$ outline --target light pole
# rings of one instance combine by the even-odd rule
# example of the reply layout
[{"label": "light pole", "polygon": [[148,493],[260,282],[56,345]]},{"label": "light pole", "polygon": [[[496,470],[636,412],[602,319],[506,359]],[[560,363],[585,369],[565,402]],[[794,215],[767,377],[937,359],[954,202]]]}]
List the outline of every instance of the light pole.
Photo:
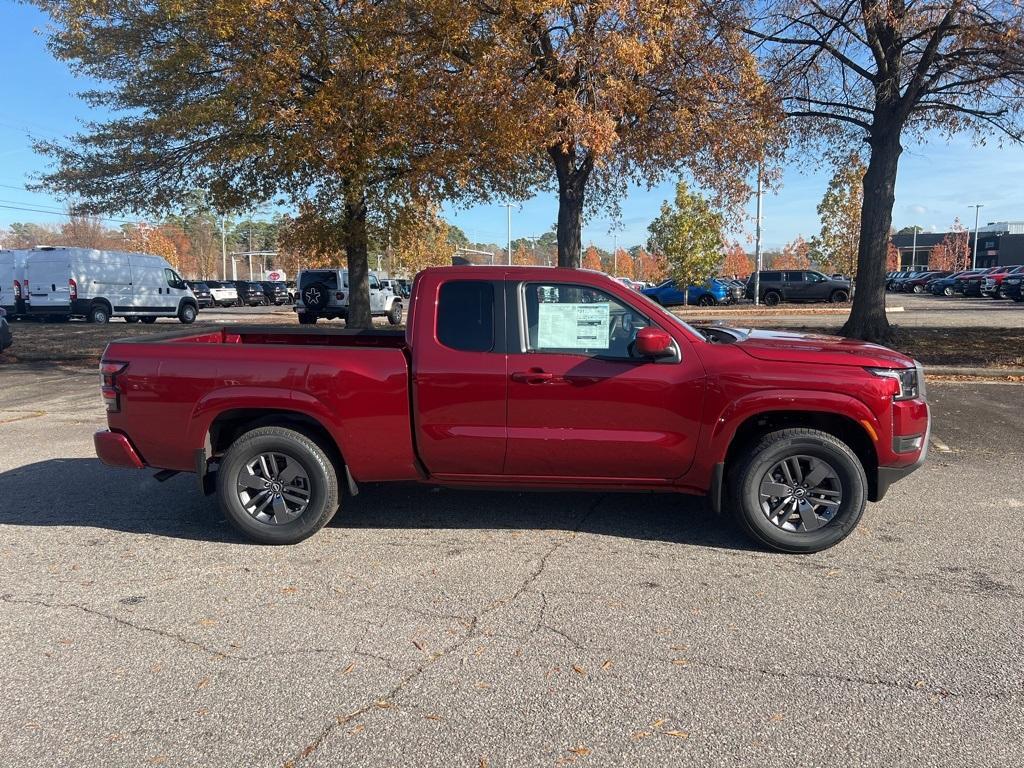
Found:
[{"label": "light pole", "polygon": [[914,224],[913,230],[912,253],[912,266],[916,268],[916,243],[918,227]]},{"label": "light pole", "polygon": [[975,217],[974,240],[973,246],[972,261],[971,265],[972,269],[976,269],[977,267],[976,261],[977,255],[978,233],[979,225],[979,218],[980,208],[985,206],[983,204],[975,204],[967,207],[975,209]]},{"label": "light pole", "polygon": [[762,266],[762,198],[763,194],[762,183],[762,167],[759,163],[757,174],[757,193],[756,216],[755,259],[754,300],[755,305],[759,305],[759,296],[760,274]]},{"label": "light pole", "polygon": [[512,265],[513,261],[512,257],[511,242],[511,208],[514,206],[510,203],[506,203],[505,206],[507,209],[507,264]]}]

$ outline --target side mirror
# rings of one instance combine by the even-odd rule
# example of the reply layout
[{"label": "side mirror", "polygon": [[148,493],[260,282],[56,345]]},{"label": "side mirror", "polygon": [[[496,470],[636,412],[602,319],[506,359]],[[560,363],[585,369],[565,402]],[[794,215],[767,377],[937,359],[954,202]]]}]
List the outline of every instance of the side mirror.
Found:
[{"label": "side mirror", "polygon": [[638,330],[635,340],[635,346],[636,354],[641,357],[656,359],[670,356],[674,353],[672,339],[665,331],[654,327],[645,327]]}]

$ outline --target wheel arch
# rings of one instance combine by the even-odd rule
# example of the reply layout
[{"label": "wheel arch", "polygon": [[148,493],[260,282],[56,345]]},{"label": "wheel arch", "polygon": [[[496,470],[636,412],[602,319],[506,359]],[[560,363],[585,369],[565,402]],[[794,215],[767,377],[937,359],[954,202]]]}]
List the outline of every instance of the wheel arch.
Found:
[{"label": "wheel arch", "polygon": [[748,416],[739,423],[731,434],[723,461],[725,473],[736,462],[745,448],[767,433],[788,428],[811,428],[830,434],[847,444],[860,460],[868,480],[868,498],[873,501],[877,498],[878,457],[874,442],[864,423],[844,414],[821,410],[778,409],[761,411]]}]

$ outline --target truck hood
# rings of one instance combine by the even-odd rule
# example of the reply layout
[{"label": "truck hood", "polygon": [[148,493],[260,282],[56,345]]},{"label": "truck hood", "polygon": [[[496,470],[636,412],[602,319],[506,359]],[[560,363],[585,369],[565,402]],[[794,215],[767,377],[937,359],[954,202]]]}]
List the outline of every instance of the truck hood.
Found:
[{"label": "truck hood", "polygon": [[910,357],[880,345],[836,336],[780,331],[769,331],[749,329],[735,329],[743,336],[734,344],[746,353],[759,360],[798,363],[812,363],[868,367],[901,368],[914,367],[914,362]]}]

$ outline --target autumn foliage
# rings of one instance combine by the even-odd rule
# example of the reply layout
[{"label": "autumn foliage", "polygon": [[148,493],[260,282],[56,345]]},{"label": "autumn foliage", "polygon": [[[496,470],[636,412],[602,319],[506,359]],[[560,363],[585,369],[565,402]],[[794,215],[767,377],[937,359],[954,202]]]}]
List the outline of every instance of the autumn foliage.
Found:
[{"label": "autumn foliage", "polygon": [[750,275],[753,270],[753,261],[747,254],[744,248],[737,242],[733,242],[726,249],[724,258],[718,270],[719,275],[725,277],[731,277],[734,275],[741,277],[746,277]]},{"label": "autumn foliage", "polygon": [[957,217],[941,243],[933,247],[929,255],[929,268],[934,270],[951,271],[961,271],[967,269],[970,265],[969,235]]}]

